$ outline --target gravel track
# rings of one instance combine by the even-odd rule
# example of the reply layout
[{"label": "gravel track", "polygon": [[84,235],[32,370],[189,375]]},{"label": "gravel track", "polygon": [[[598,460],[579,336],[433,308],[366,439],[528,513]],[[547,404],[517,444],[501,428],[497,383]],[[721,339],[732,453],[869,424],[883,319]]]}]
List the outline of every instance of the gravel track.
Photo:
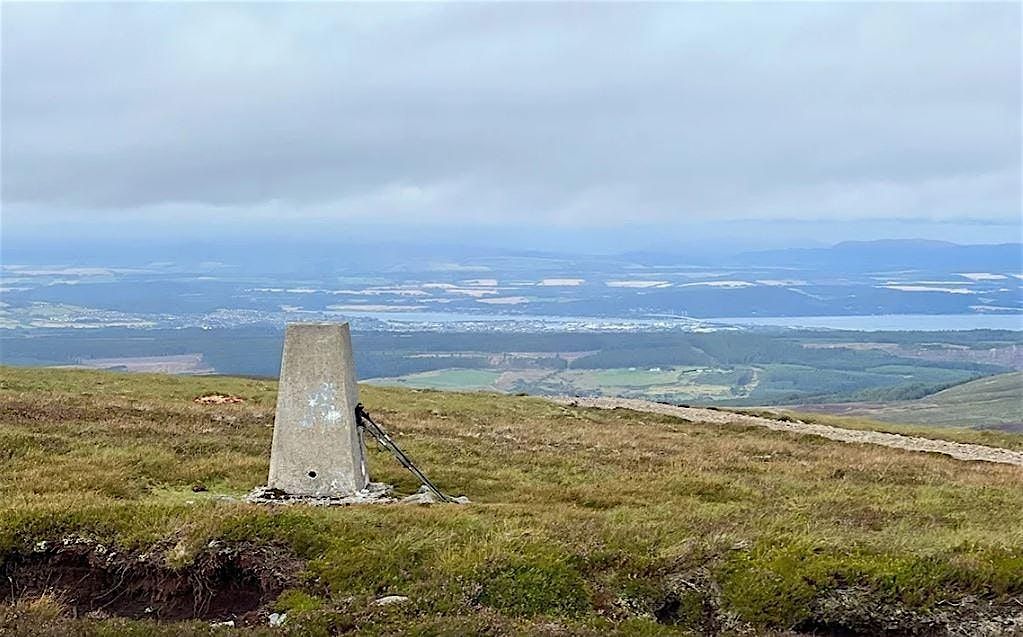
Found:
[{"label": "gravel track", "polygon": [[735,424],[764,427],[772,430],[814,435],[842,442],[874,444],[892,448],[943,454],[959,460],[980,461],[1009,464],[1023,467],[1023,452],[974,444],[969,444],[889,433],[848,429],[799,421],[782,421],[763,417],[695,407],[684,407],[637,399],[604,397],[596,398],[554,397],[552,401],[562,405],[606,409],[623,408],[639,411],[675,416],[691,421],[719,424]]}]

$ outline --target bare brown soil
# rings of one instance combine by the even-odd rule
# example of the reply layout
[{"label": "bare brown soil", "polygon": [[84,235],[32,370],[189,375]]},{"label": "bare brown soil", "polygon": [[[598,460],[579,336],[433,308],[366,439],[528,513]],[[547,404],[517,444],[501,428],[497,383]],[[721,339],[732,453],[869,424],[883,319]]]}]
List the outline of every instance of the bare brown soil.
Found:
[{"label": "bare brown soil", "polygon": [[263,609],[277,597],[298,570],[299,562],[278,547],[249,545],[227,546],[212,542],[189,564],[176,569],[166,566],[161,550],[137,554],[121,554],[89,541],[69,538],[54,546],[40,545],[31,553],[6,556],[0,569],[0,578],[7,582],[6,602],[11,603],[48,596],[58,599],[76,617],[119,617],[168,621],[199,619],[214,621],[232,620],[239,624],[254,623]]}]

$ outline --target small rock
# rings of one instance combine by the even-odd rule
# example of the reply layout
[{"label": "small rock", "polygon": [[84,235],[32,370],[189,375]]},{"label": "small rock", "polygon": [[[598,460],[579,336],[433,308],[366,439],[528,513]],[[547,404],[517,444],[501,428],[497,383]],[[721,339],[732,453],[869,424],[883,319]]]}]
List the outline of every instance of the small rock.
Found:
[{"label": "small rock", "polygon": [[234,627],[235,623],[232,619],[227,621],[210,623],[211,627]]},{"label": "small rock", "polygon": [[221,394],[210,394],[194,398],[193,401],[198,404],[226,404],[243,403],[244,399],[240,397]]},{"label": "small rock", "polygon": [[276,627],[284,625],[287,617],[287,613],[271,613],[268,618],[268,622],[271,627]]},{"label": "small rock", "polygon": [[427,491],[420,491],[415,494],[402,498],[401,501],[404,504],[414,504],[427,505],[435,503],[438,501],[432,493]]},{"label": "small rock", "polygon": [[408,596],[392,595],[382,597],[374,601],[375,605],[382,606],[394,604],[399,604],[404,603],[409,601]]},{"label": "small rock", "polygon": [[[414,504],[427,505],[440,502],[436,495],[424,485],[414,494],[403,498],[399,501],[404,504]],[[451,497],[448,503],[463,504],[467,504],[471,501],[465,496]]]}]

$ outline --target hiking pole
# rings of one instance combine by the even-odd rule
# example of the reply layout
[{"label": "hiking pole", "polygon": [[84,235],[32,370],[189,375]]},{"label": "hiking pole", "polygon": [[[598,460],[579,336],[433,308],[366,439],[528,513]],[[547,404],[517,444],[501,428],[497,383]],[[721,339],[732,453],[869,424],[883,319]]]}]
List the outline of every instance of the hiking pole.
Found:
[{"label": "hiking pole", "polygon": [[415,475],[425,487],[435,495],[442,502],[451,502],[455,501],[438,489],[429,479],[411,460],[386,432],[383,428],[373,421],[369,414],[360,402],[355,409],[356,421],[359,429],[368,433],[394,456],[403,467]]}]

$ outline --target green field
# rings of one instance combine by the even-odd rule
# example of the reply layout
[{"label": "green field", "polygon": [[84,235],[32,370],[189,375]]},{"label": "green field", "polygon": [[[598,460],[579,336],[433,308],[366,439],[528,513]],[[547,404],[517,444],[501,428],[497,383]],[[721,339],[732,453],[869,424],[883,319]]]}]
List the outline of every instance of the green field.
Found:
[{"label": "green field", "polygon": [[462,390],[466,391],[481,390],[496,390],[495,383],[502,373],[492,370],[468,369],[460,369],[454,368],[417,373],[391,379],[377,379],[375,384],[405,386],[415,388],[446,390]]},{"label": "green field", "polygon": [[[959,462],[950,458],[728,425],[708,425],[628,410],[597,411],[556,405],[537,398],[362,386],[360,399],[443,489],[472,498],[470,505],[365,505],[342,508],[270,507],[247,504],[238,498],[266,479],[276,383],[224,377],[174,377],[61,370],[0,368],[0,574],[5,582],[0,624],[2,635],[416,634],[671,635],[714,634],[931,634],[950,626],[966,635],[1023,618],[1023,472],[1016,466]],[[370,448],[370,475],[409,493],[418,485],[390,456]],[[213,391],[241,397],[243,404],[196,405],[193,398]],[[374,601],[391,594],[409,600],[383,607]],[[286,613],[283,627],[268,627],[270,613]],[[211,629],[210,623],[228,620],[236,625]]]},{"label": "green field", "polygon": [[708,368],[694,368],[646,369],[626,368],[601,370],[569,370],[558,375],[579,393],[583,394],[596,392],[607,395],[648,398],[663,398],[670,397],[680,400],[698,400],[711,401],[723,398],[734,398],[741,395],[741,388],[736,388],[733,383],[743,372]]}]

